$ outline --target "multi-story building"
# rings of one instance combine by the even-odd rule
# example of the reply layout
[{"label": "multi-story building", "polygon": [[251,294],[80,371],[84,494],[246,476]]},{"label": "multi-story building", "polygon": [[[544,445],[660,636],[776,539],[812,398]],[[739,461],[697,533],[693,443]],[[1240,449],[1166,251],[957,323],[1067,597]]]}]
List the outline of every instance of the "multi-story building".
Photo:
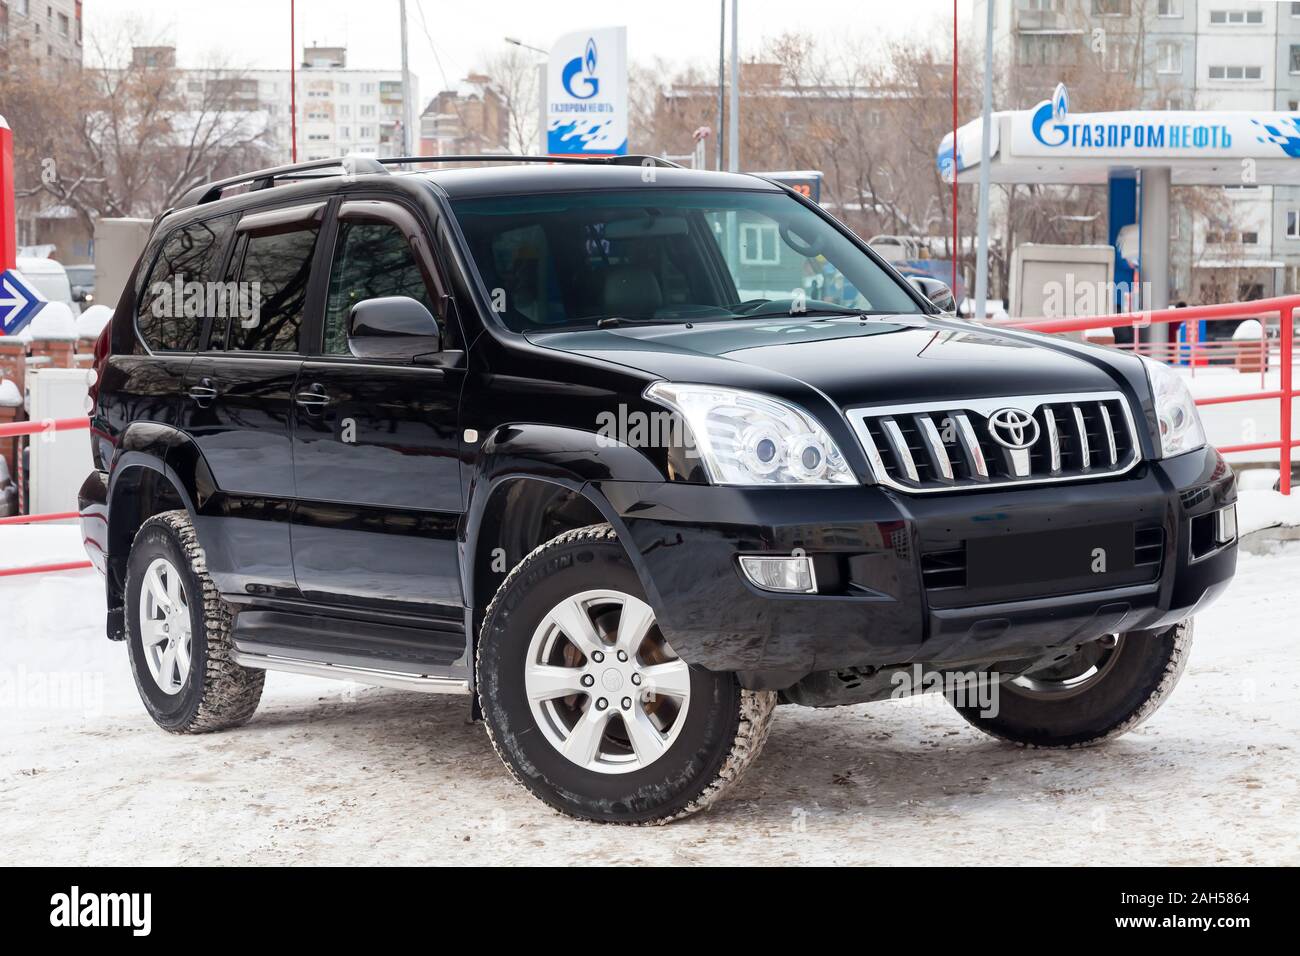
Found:
[{"label": "multi-story building", "polygon": [[488,76],[480,74],[470,74],[454,89],[440,91],[428,104],[420,117],[419,148],[422,155],[475,154],[509,152],[509,113],[505,97]]},{"label": "multi-story building", "polygon": [[[982,41],[988,1],[994,4],[994,54],[1004,81],[995,92],[996,109],[1024,109],[1049,96],[1057,81],[1079,82],[1083,88],[1071,90],[1073,107],[1079,111],[1117,109],[1256,110],[1300,111],[1300,2],[1261,2],[1257,0],[974,0],[973,18]],[[1192,213],[1186,206],[1176,208],[1171,223],[1171,300],[1210,297],[1252,297],[1300,291],[1300,181],[1294,186],[1263,186],[1247,182],[1224,189],[1229,211],[1219,222]]]},{"label": "multi-story building", "polygon": [[0,64],[17,54],[48,66],[81,66],[83,61],[82,0],[0,0]]},{"label": "multi-story building", "polygon": [[[296,80],[297,152],[300,161],[347,155],[386,157],[403,153],[404,105],[400,70],[373,70],[348,68],[345,47],[305,47]],[[208,84],[220,84],[227,100],[250,110],[260,110],[268,114],[271,146],[276,161],[289,162],[292,142],[290,70],[252,69],[236,71],[187,70],[183,73],[188,95],[196,99],[203,97]],[[417,102],[418,78],[411,74],[412,102]],[[413,136],[409,148],[416,147]]]}]

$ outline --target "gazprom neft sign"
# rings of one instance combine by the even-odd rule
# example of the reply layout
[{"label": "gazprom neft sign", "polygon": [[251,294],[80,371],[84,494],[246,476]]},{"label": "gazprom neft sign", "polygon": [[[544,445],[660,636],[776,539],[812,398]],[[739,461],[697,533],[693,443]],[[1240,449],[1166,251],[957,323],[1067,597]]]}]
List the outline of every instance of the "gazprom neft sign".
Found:
[{"label": "gazprom neft sign", "polygon": [[1018,155],[1062,157],[1147,158],[1213,157],[1300,158],[1300,115],[1282,112],[1154,111],[1121,111],[1092,114],[1070,114],[1065,86],[1059,84],[1052,98],[1031,110],[1011,114],[1011,151]]},{"label": "gazprom neft sign", "polygon": [[553,154],[621,155],[627,153],[628,103],[626,28],[610,27],[571,33],[559,38],[551,48],[547,84],[547,152]]}]

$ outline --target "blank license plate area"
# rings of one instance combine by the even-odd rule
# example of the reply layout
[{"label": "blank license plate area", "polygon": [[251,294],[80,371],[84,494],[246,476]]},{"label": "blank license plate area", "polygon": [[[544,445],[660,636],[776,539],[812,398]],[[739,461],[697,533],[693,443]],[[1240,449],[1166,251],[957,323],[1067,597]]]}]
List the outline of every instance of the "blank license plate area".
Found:
[{"label": "blank license plate area", "polygon": [[969,540],[967,544],[967,587],[993,587],[1088,576],[1104,577],[1108,573],[1132,570],[1134,558],[1134,530],[1132,524],[1117,524],[1017,535],[1013,534]]}]

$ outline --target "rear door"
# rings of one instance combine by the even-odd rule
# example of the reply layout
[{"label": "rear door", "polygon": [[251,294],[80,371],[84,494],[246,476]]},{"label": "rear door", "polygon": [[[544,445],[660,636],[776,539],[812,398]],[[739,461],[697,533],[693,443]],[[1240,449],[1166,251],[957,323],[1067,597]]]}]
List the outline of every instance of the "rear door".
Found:
[{"label": "rear door", "polygon": [[236,237],[225,282],[212,293],[207,349],[194,358],[187,373],[182,422],[199,449],[203,467],[197,482],[204,496],[198,508],[210,571],[223,592],[297,597],[289,535],[294,487],[290,426],[293,388],[302,362],[302,332],[307,315],[320,307],[321,290],[309,280],[317,264],[324,201],[244,214],[236,226]]},{"label": "rear door", "polygon": [[205,315],[183,293],[188,284],[220,280],[237,216],[229,215],[188,223],[172,230],[154,247],[152,260],[136,299],[136,328],[139,338],[132,353],[111,356],[100,391],[106,397],[105,410],[111,429],[116,432],[130,424],[147,421],[176,426],[182,409],[184,383],[189,366],[200,345]]},{"label": "rear door", "polygon": [[[458,453],[458,398],[464,377],[459,329],[444,309],[443,282],[430,245],[428,224],[404,206],[390,201],[353,199],[338,208],[321,332],[302,368],[292,410],[297,505],[293,521],[293,553],[297,584],[308,600],[413,614],[463,630],[463,616],[456,534],[462,503]],[[347,346],[349,310],[359,301],[385,296],[409,296],[425,304],[440,323],[444,349],[440,366],[356,359]],[[463,647],[462,636],[452,646]]]}]

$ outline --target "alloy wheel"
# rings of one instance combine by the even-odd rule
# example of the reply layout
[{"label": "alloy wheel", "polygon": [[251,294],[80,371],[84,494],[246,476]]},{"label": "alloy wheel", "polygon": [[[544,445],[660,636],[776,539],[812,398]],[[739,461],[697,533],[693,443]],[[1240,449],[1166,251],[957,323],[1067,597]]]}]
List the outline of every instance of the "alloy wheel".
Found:
[{"label": "alloy wheel", "polygon": [[637,597],[617,590],[588,590],[566,598],[549,611],[532,635],[525,664],[524,684],[532,714],[547,740],[569,761],[588,770],[604,773],[625,773],[645,768],[669,750],[684,724],[690,698],[689,666],[677,657],[658,630],[651,607]]},{"label": "alloy wheel", "polygon": [[192,623],[189,604],[180,573],[167,558],[157,558],[150,563],[144,575],[139,600],[139,623],[140,637],[149,673],[160,691],[170,696],[180,693],[190,670],[192,647]]}]

